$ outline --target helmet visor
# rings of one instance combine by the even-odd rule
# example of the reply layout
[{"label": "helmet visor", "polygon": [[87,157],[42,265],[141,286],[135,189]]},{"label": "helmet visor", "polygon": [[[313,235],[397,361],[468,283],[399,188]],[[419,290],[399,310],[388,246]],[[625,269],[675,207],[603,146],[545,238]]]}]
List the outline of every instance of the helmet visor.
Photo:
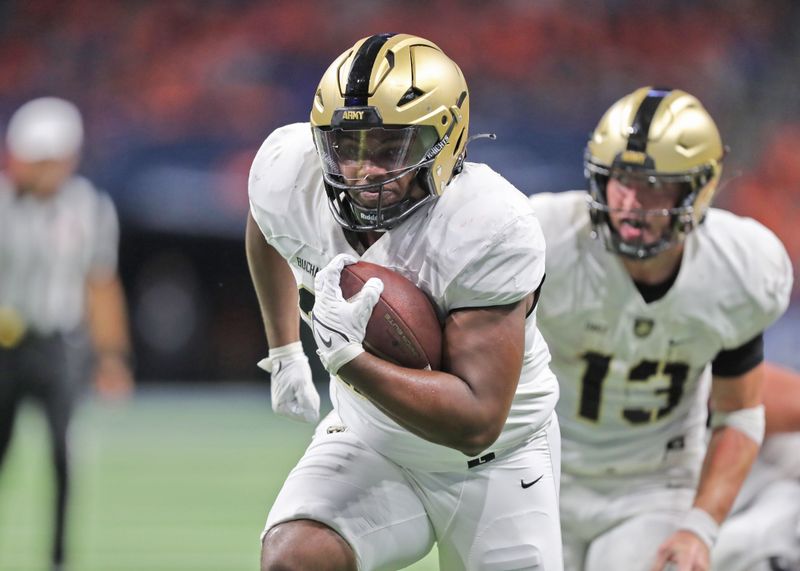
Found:
[{"label": "helmet visor", "polygon": [[704,164],[687,171],[671,173],[660,172],[652,169],[622,167],[618,166],[608,167],[597,163],[588,158],[584,164],[587,176],[606,180],[613,178],[619,181],[626,186],[648,189],[656,195],[675,184],[684,184],[687,191],[695,191],[703,187],[712,179],[714,173],[711,164]]},{"label": "helmet visor", "polygon": [[400,128],[377,127],[368,129],[353,130],[337,129],[323,130],[318,128],[314,128],[314,137],[326,180],[348,187],[355,187],[385,183],[400,177],[415,168],[422,166],[435,157],[434,147],[438,140],[438,134],[432,126],[409,126]]}]

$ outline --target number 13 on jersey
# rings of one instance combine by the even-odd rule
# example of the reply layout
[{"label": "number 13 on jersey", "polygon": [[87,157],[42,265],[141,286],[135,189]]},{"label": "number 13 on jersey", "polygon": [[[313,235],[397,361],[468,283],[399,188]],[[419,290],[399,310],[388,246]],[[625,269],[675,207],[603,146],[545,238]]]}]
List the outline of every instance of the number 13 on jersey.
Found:
[{"label": "number 13 on jersey", "polygon": [[[662,362],[650,360],[643,360],[628,370],[625,380],[624,394],[634,396],[626,396],[621,412],[622,417],[631,424],[636,425],[654,422],[666,416],[677,407],[684,392],[684,386],[690,370],[688,364],[677,362]],[[581,392],[578,411],[579,416],[590,421],[599,422],[604,396],[604,386],[609,376],[613,356],[592,352],[586,352],[580,356],[586,365],[581,384]],[[650,384],[656,385],[655,380],[666,377],[668,381],[667,387],[661,383],[653,387],[647,402],[652,403],[653,397],[664,402],[659,406],[646,406],[637,395]]]}]

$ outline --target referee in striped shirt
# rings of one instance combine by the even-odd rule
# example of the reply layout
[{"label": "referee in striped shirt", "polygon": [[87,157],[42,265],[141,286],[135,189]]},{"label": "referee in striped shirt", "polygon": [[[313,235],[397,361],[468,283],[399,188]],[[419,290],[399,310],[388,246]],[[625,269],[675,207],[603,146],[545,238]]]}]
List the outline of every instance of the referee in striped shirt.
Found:
[{"label": "referee in striped shirt", "polygon": [[78,109],[71,103],[51,96],[30,101],[17,110],[9,121],[6,134],[6,172],[0,174],[0,464],[11,440],[15,415],[21,401],[28,396],[39,403],[45,412],[51,439],[56,486],[52,570],[64,569],[65,524],[69,485],[68,429],[77,398],[92,376],[102,396],[125,397],[132,389],[132,377],[129,366],[129,339],[123,291],[117,273],[118,221],[111,198],[98,192],[89,181],[75,174],[83,140],[83,123]]}]

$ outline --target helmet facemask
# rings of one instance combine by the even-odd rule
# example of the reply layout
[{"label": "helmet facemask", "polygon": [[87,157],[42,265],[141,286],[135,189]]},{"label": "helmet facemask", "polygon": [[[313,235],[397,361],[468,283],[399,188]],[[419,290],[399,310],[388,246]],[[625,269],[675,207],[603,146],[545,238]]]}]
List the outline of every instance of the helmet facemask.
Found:
[{"label": "helmet facemask", "polygon": [[313,128],[314,138],[322,166],[323,177],[331,211],[338,223],[354,231],[387,230],[396,225],[437,196],[428,180],[430,168],[442,146],[433,127],[415,125],[398,127],[377,126],[358,129],[346,128]]},{"label": "helmet facemask", "polygon": [[[697,204],[707,204],[701,198],[715,183],[713,165],[704,165],[690,172],[671,174],[658,173],[654,170],[617,166],[610,169],[587,160],[585,166],[589,187],[588,203],[594,237],[601,239],[610,251],[629,258],[642,260],[653,257],[684,242],[687,236],[703,219],[704,214],[696,211]],[[609,202],[609,183],[613,180],[627,192],[636,193],[640,207],[632,208],[613,207]],[[659,228],[660,234],[648,236]]]}]

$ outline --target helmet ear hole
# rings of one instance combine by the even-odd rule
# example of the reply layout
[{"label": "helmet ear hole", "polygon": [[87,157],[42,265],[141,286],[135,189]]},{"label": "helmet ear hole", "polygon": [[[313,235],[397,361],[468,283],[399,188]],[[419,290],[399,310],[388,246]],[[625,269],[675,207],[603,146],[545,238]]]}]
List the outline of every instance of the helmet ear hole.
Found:
[{"label": "helmet ear hole", "polygon": [[[695,186],[690,182],[685,182],[680,184],[680,191],[675,207],[680,207],[684,205],[691,206],[694,199]],[[699,189],[700,187],[696,187]]]},{"label": "helmet ear hole", "polygon": [[457,140],[453,150],[453,155],[456,156],[462,151],[462,146],[463,138],[465,130],[463,128],[460,132]]}]

